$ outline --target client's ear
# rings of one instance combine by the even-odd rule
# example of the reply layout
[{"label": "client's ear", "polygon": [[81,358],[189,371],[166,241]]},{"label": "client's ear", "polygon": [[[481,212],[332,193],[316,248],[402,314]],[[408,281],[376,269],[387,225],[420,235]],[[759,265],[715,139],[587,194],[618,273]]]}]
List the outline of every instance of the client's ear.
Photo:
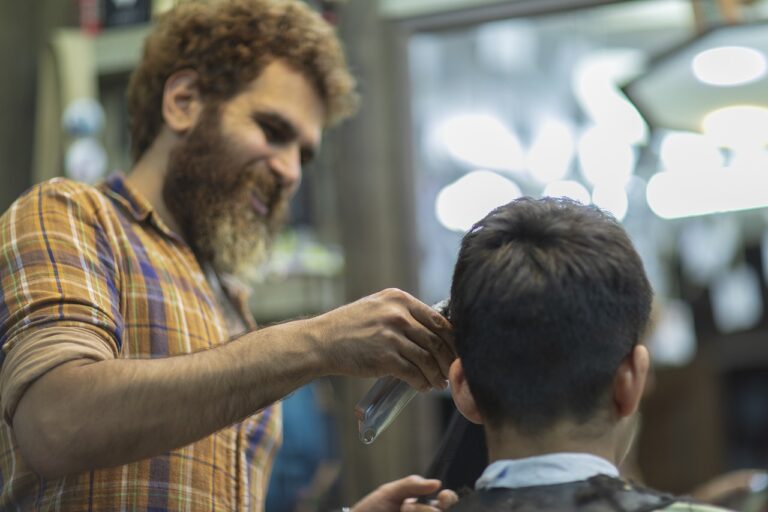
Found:
[{"label": "client's ear", "polygon": [[619,418],[627,417],[635,413],[642,397],[650,364],[650,358],[647,347],[637,344],[632,351],[621,363],[615,375],[613,385],[613,395],[615,410]]},{"label": "client's ear", "polygon": [[482,424],[483,420],[479,412],[474,398],[470,391],[469,387],[460,358],[456,358],[451,365],[449,371],[449,378],[451,393],[455,404],[460,413],[471,422],[477,424]]}]

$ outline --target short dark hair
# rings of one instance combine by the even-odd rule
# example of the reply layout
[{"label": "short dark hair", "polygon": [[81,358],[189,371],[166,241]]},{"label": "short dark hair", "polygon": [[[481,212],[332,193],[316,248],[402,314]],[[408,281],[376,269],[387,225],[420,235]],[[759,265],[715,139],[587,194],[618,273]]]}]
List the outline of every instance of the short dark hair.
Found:
[{"label": "short dark hair", "polygon": [[493,427],[511,425],[523,433],[531,434],[552,426],[562,418],[583,423],[593,418],[609,395],[610,386],[617,368],[639,340],[649,320],[652,292],[640,258],[623,228],[611,215],[597,208],[562,198],[521,198],[494,210],[472,228],[463,238],[453,277],[449,314],[455,329],[456,342],[470,389],[486,422]]},{"label": "short dark hair", "polygon": [[137,161],[150,146],[159,133],[163,123],[161,107],[165,82],[175,71],[193,68],[198,74],[197,85],[205,101],[220,102],[230,98],[242,90],[257,77],[269,62],[280,59],[302,73],[316,89],[325,107],[326,124],[330,125],[351,115],[357,107],[356,82],[350,73],[336,30],[301,0],[232,0],[213,2],[191,0],[179,4],[159,18],[145,42],[142,60],[132,75],[127,92],[128,108],[132,139],[132,155]]}]

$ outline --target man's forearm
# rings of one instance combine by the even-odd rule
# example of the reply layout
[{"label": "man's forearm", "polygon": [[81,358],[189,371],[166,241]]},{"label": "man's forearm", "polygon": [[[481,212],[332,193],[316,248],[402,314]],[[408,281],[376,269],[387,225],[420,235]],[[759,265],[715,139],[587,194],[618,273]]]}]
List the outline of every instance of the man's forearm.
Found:
[{"label": "man's forearm", "polygon": [[193,354],[154,360],[112,360],[96,362],[85,360],[68,363],[48,372],[29,388],[19,403],[13,419],[14,430],[23,455],[32,468],[45,476],[53,477],[94,468],[114,466],[150,457],[193,442],[254,413],[322,374],[323,367],[310,333],[300,322],[293,322],[253,332],[217,348]]}]

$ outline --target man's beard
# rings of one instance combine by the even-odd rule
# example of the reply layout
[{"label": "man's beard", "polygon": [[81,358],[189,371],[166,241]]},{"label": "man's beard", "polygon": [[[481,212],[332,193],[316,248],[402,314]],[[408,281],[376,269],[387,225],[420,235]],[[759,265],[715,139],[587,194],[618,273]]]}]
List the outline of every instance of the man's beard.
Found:
[{"label": "man's beard", "polygon": [[[216,107],[205,110],[196,126],[180,144],[171,152],[162,192],[166,206],[179,225],[183,236],[192,249],[201,264],[210,264],[217,273],[234,275],[242,280],[251,281],[258,275],[258,268],[266,259],[275,236],[288,218],[288,198],[264,159],[244,161],[221,134],[219,116]],[[254,209],[254,197],[268,209],[264,217]]]}]

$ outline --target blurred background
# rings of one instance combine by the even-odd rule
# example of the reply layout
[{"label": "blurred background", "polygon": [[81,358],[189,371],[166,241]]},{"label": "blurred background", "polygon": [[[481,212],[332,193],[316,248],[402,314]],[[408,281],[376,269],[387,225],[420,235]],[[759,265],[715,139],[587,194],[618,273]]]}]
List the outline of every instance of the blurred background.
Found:
[{"label": "blurred background", "polygon": [[[311,4],[338,27],[360,86],[363,108],[354,119],[327,133],[319,160],[309,169],[294,205],[292,224],[280,240],[251,306],[261,324],[322,312],[385,287],[400,287],[431,304],[447,296],[458,244],[464,231],[492,208],[520,196],[566,196],[607,209],[625,224],[643,258],[657,295],[649,340],[656,372],[644,406],[644,419],[632,472],[653,487],[683,494],[715,476],[735,469],[768,467],[768,138],[768,0],[311,0]],[[92,182],[117,169],[131,169],[124,90],[154,16],[173,5],[171,0],[41,0],[0,3],[0,201],[3,212],[30,184],[61,175]],[[314,383],[286,400],[286,441],[277,464],[268,510],[319,510],[350,503],[383,482],[427,469],[453,407],[447,394],[420,395],[372,446],[359,442],[353,408],[371,382],[333,379]]]}]

